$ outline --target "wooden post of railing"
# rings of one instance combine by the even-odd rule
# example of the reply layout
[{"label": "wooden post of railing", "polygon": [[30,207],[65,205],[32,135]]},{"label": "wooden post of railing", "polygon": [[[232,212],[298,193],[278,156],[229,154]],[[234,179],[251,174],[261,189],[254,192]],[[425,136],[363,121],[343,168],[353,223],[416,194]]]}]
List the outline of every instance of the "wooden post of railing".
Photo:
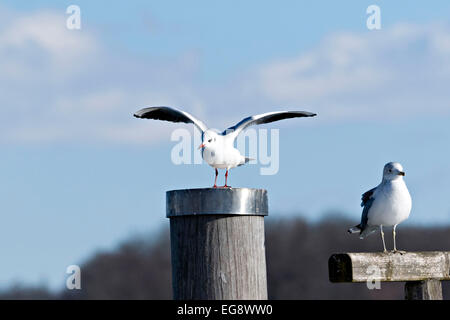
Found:
[{"label": "wooden post of railing", "polygon": [[260,300],[267,299],[267,287],[264,230],[264,218],[268,213],[267,191],[260,189],[234,188],[230,189],[216,188],[177,190],[167,192],[167,216],[170,220],[173,296],[177,300],[195,300],[199,299],[210,300],[234,300],[241,299]]},{"label": "wooden post of railing", "polygon": [[329,260],[329,278],[331,282],[357,282],[392,281],[405,282],[405,299],[418,300],[443,300],[441,280],[450,280],[450,252],[429,251],[431,252],[384,253],[349,253],[333,254]]}]

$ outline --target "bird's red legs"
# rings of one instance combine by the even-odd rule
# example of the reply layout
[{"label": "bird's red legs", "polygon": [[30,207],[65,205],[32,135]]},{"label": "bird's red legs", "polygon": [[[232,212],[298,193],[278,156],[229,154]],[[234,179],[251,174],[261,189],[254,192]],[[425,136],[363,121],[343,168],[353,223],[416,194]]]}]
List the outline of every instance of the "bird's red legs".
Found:
[{"label": "bird's red legs", "polygon": [[218,171],[219,170],[215,169],[215,180],[213,188],[217,188],[217,183]]},{"label": "bird's red legs", "polygon": [[226,171],[225,178],[225,186],[224,184],[223,188],[231,188],[231,187],[227,185],[228,172],[228,168]]}]

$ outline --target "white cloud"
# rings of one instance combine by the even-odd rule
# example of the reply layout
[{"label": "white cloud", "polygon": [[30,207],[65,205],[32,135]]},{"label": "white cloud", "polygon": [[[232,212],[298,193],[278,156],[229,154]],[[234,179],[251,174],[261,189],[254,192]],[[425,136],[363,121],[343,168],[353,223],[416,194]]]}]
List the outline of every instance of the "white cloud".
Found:
[{"label": "white cloud", "polygon": [[403,24],[378,31],[369,31],[361,33],[338,33],[330,35],[315,48],[294,58],[268,64],[259,69],[252,85],[254,95],[260,95],[273,102],[291,105],[309,105],[322,116],[330,120],[380,118],[389,115],[403,115],[407,117],[416,116],[424,113],[443,114],[450,114],[450,92],[448,88],[450,77],[450,27],[443,25],[428,25],[424,26]]},{"label": "white cloud", "polygon": [[151,105],[170,105],[183,107],[214,127],[221,129],[238,121],[245,116],[284,106],[303,108],[319,113],[321,119],[329,121],[355,121],[362,119],[385,117],[386,114],[413,117],[426,113],[439,114],[450,114],[448,85],[450,78],[450,28],[445,25],[398,25],[392,28],[360,33],[341,32],[329,35],[315,47],[293,58],[270,62],[256,69],[242,70],[238,77],[210,85],[200,84],[196,80],[200,61],[196,52],[188,52],[172,59],[144,59],[127,52],[110,51],[90,29],[66,30],[65,12],[39,11],[30,14],[7,13],[8,19],[0,20],[0,143],[85,142],[142,143],[168,138],[168,130],[177,127],[134,119],[131,114],[140,107]]},{"label": "white cloud", "polygon": [[131,143],[139,143],[152,142],[162,137],[157,134],[167,132],[164,126],[135,119],[131,116],[138,108],[152,104],[186,105],[197,109],[197,113],[202,113],[203,102],[196,95],[189,83],[197,63],[190,53],[168,61],[144,60],[122,52],[110,52],[92,32],[86,29],[74,30],[67,30],[65,12],[45,11],[39,11],[29,14],[19,14],[15,12],[9,20],[0,26],[0,143],[30,143],[79,141]]},{"label": "white cloud", "polygon": [[63,60],[70,59],[82,54],[84,55],[92,53],[95,48],[95,41],[90,37],[80,32],[66,32],[68,31],[65,25],[65,17],[51,12],[41,12],[27,16],[23,16],[13,21],[2,33],[0,39],[1,48],[24,50],[30,45],[34,45],[42,49],[51,54],[53,59]]}]

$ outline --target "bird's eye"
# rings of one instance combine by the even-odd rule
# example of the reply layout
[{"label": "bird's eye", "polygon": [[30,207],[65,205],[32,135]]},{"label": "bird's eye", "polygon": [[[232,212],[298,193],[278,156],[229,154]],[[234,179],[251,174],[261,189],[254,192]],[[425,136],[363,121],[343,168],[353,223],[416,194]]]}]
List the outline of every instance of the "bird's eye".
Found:
[{"label": "bird's eye", "polygon": [[212,139],[209,139],[208,142],[211,143],[212,141]]},{"label": "bird's eye", "polygon": [[389,172],[392,172],[392,169],[389,169]]}]

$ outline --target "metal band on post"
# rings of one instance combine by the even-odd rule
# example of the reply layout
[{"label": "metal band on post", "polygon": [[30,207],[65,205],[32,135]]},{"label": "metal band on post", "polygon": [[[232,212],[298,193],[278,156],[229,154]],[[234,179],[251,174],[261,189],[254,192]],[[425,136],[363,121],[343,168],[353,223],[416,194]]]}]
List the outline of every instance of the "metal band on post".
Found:
[{"label": "metal band on post", "polygon": [[167,216],[170,220],[173,292],[174,299],[179,300],[214,299],[214,300],[225,299],[235,300],[239,299],[260,300],[267,299],[267,289],[266,266],[264,236],[264,216],[268,216],[268,203],[266,190],[241,188],[223,189],[199,189],[176,190],[167,192]]}]

